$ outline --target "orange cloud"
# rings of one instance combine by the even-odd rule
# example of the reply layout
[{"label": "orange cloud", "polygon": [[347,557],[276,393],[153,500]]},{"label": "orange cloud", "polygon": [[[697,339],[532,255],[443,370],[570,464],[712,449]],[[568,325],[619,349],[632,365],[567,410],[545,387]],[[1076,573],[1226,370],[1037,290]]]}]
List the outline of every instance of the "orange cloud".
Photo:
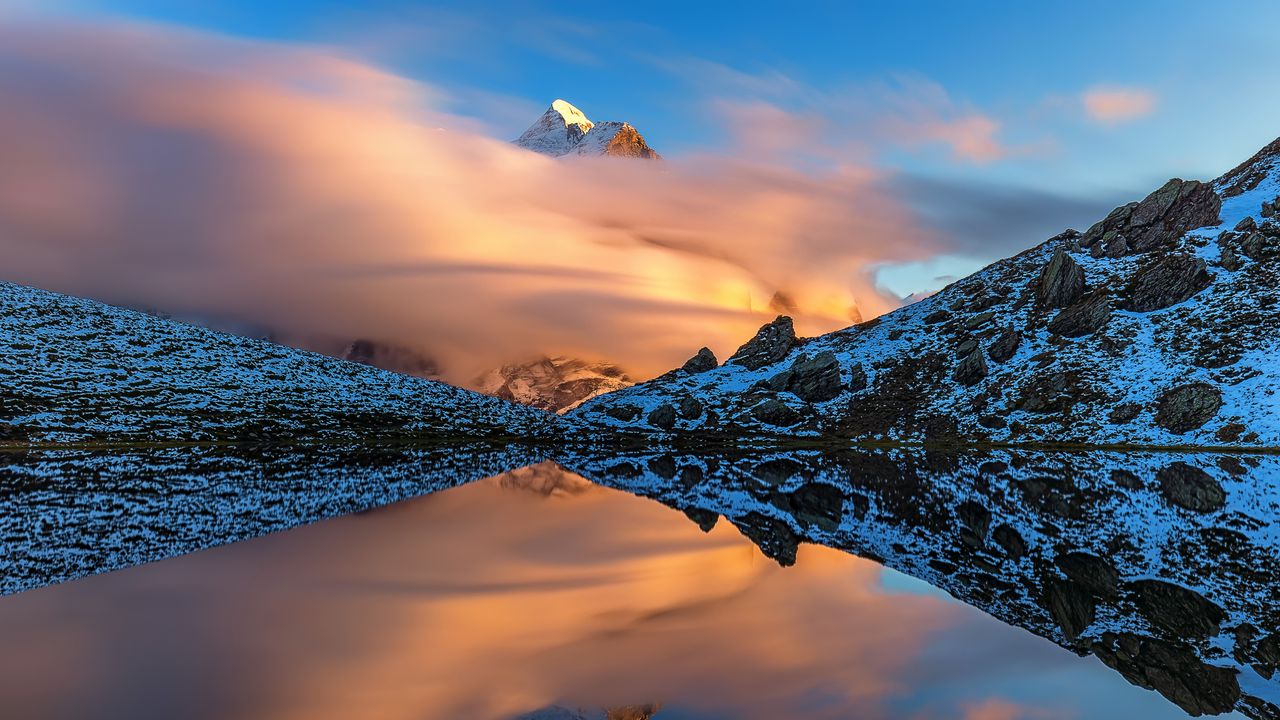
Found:
[{"label": "orange cloud", "polygon": [[780,289],[799,302],[798,329],[810,335],[846,326],[854,307],[868,318],[896,305],[877,290],[869,274],[873,265],[924,257],[937,247],[871,168],[851,162],[820,170],[799,170],[761,157],[698,156],[657,164],[597,159],[551,160],[482,135],[471,123],[436,109],[440,94],[432,88],[320,50],[272,46],[155,28],[12,25],[0,30],[0,133],[15,141],[0,168],[0,250],[6,259],[3,279],[179,314],[221,318],[298,336],[392,340],[436,357],[454,382],[468,382],[482,370],[538,351],[623,362],[635,375],[653,375],[680,363],[703,343],[724,355],[771,317],[768,300]]},{"label": "orange cloud", "polygon": [[1157,101],[1155,94],[1147,90],[1139,88],[1097,87],[1085,91],[1080,98],[1088,116],[1095,121],[1105,124],[1118,124],[1135,120],[1149,115],[1154,111]]}]

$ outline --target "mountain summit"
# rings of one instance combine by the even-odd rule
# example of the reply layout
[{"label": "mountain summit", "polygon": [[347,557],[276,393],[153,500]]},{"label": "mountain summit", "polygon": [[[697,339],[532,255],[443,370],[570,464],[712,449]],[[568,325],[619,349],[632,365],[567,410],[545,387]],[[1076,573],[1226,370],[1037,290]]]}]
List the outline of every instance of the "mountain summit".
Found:
[{"label": "mountain summit", "polygon": [[556,99],[541,117],[512,143],[519,147],[553,157],[573,155],[631,157],[646,159],[660,159],[658,153],[648,146],[642,135],[629,123],[613,121],[594,123],[579,109],[565,100]]}]

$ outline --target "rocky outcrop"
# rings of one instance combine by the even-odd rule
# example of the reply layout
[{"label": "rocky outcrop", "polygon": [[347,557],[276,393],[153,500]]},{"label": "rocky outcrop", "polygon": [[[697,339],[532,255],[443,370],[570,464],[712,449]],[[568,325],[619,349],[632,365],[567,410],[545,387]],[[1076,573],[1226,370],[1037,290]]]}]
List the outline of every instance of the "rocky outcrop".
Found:
[{"label": "rocky outcrop", "polygon": [[1075,302],[1085,292],[1085,276],[1083,268],[1060,246],[1054,253],[1050,260],[1041,270],[1036,288],[1037,300],[1042,307],[1053,308],[1064,308]]},{"label": "rocky outcrop", "polygon": [[696,374],[709,371],[715,369],[719,364],[713,352],[708,347],[702,347],[698,352],[681,366],[681,370],[688,374]]},{"label": "rocky outcrop", "polygon": [[840,364],[832,352],[822,352],[811,358],[801,358],[790,368],[786,389],[807,402],[821,402],[833,399],[842,392]]},{"label": "rocky outcrop", "polygon": [[[1143,253],[1175,244],[1187,230],[1218,224],[1222,204],[1221,199],[1210,184],[1173,179],[1139,203],[1132,203],[1118,208],[1083,234],[1080,240],[1081,246],[1087,249],[1101,243],[1108,257],[1118,257],[1128,253]],[[1116,252],[1118,238],[1124,240],[1124,252]]]},{"label": "rocky outcrop", "polygon": [[1188,255],[1170,255],[1161,258],[1139,271],[1124,292],[1120,305],[1123,309],[1138,312],[1149,312],[1166,308],[1189,299],[1209,286],[1213,279],[1207,270],[1205,260]]},{"label": "rocky outcrop", "polygon": [[[1272,180],[1224,203],[1222,184],[1173,181],[1141,200],[1118,208],[1083,236],[1070,230],[950,285],[934,295],[860,325],[799,342],[789,322],[772,322],[722,366],[694,376],[664,377],[585,408],[583,419],[623,433],[629,429],[603,414],[604,404],[625,403],[634,392],[648,409],[665,400],[694,396],[705,410],[698,420],[677,426],[705,437],[744,435],[926,441],[983,441],[1029,443],[1280,446],[1280,423],[1274,422],[1276,407],[1264,388],[1280,383],[1280,367],[1268,361],[1280,347],[1280,263],[1271,256],[1280,257],[1280,222],[1260,214],[1280,183],[1280,157],[1258,168]],[[839,365],[840,385],[834,368],[826,370],[820,393],[791,394],[797,370],[818,357],[834,357]],[[772,396],[800,416],[784,427],[755,420],[751,409]]]},{"label": "rocky outcrop", "polygon": [[787,316],[778,316],[775,320],[761,327],[753,338],[739,348],[725,363],[743,366],[750,370],[756,370],[784,359],[798,343],[792,319]]}]

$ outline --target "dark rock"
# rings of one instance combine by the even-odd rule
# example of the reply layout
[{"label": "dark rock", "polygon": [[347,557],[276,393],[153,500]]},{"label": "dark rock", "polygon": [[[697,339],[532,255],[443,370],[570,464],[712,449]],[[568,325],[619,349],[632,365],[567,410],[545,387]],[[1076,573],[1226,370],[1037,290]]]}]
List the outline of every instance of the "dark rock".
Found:
[{"label": "dark rock", "polygon": [[1046,608],[1069,640],[1073,640],[1094,621],[1097,602],[1093,595],[1081,585],[1070,581],[1053,578],[1046,584],[1044,598]]},{"label": "dark rock", "polygon": [[648,423],[653,426],[665,430],[670,430],[674,427],[677,417],[677,412],[675,407],[669,403],[663,403],[648,414],[647,419]]},{"label": "dark rock", "polygon": [[1165,498],[1173,504],[1195,512],[1208,513],[1219,509],[1225,505],[1226,494],[1220,483],[1202,469],[1180,462],[1175,462],[1157,471],[1156,477]]},{"label": "dark rock", "polygon": [[1058,335],[1070,338],[1082,337],[1094,333],[1106,324],[1110,317],[1110,300],[1105,292],[1097,291],[1083,297],[1059,313],[1049,324],[1048,329]]},{"label": "dark rock", "polygon": [[769,398],[756,405],[750,412],[752,418],[762,423],[775,426],[790,426],[799,422],[800,417],[797,412],[777,399]]},{"label": "dark rock", "polygon": [[1005,329],[991,341],[987,350],[988,356],[993,362],[1002,363],[1012,358],[1021,343],[1021,336],[1015,330]]},{"label": "dark rock", "polygon": [[1155,419],[1157,425],[1175,433],[1184,433],[1202,426],[1217,414],[1222,404],[1221,391],[1215,386],[1202,382],[1194,382],[1167,390],[1158,398]]},{"label": "dark rock", "polygon": [[962,358],[978,349],[978,344],[977,340],[971,337],[968,337],[957,346],[956,355],[958,358]]},{"label": "dark rock", "polygon": [[960,361],[952,375],[952,379],[956,382],[966,386],[971,386],[979,382],[987,376],[988,370],[984,357],[980,352],[974,351],[967,355]]},{"label": "dark rock", "polygon": [[708,347],[702,347],[697,353],[683,364],[681,369],[688,374],[697,374],[709,371],[714,369],[718,366],[718,362],[713,352]]},{"label": "dark rock", "polygon": [[843,516],[844,494],[836,487],[823,483],[810,483],[801,486],[791,494],[790,498],[795,517],[803,525],[815,525],[829,532],[835,530]]},{"label": "dark rock", "polygon": [[691,520],[696,523],[704,533],[708,533],[716,526],[720,516],[716,511],[690,507],[683,510],[684,514]]},{"label": "dark rock", "polygon": [[679,411],[680,416],[686,419],[691,420],[701,417],[703,408],[701,402],[692,397],[686,397],[680,400]]},{"label": "dark rock", "polygon": [[1068,578],[1098,597],[1106,599],[1116,597],[1118,588],[1119,573],[1109,562],[1098,556],[1083,552],[1071,552],[1058,557],[1055,562]]},{"label": "dark rock", "polygon": [[1123,253],[1142,253],[1173,244],[1187,231],[1198,227],[1217,225],[1220,221],[1221,199],[1209,185],[1195,181],[1173,179],[1139,203],[1132,203],[1115,209],[1107,218],[1091,227],[1080,239],[1082,247],[1092,248],[1101,243],[1104,255],[1117,258],[1122,251],[1119,243],[1124,242]]},{"label": "dark rock", "polygon": [[1133,593],[1139,613],[1154,626],[1171,633],[1182,639],[1203,639],[1217,634],[1226,615],[1221,608],[1195,591],[1160,580],[1139,580],[1128,584],[1129,590]]},{"label": "dark rock", "polygon": [[1136,418],[1143,411],[1143,406],[1137,403],[1127,402],[1115,406],[1108,415],[1108,421],[1114,424],[1127,424]]},{"label": "dark rock", "polygon": [[618,405],[609,407],[604,411],[606,415],[618,420],[625,422],[629,422],[635,419],[641,412],[641,408],[631,405]]},{"label": "dark rock", "polygon": [[968,330],[973,330],[984,325],[995,317],[995,311],[989,310],[972,316],[966,319],[963,326]]},{"label": "dark rock", "polygon": [[1058,247],[1049,261],[1041,270],[1036,287],[1036,296],[1040,307],[1057,308],[1066,307],[1077,300],[1084,293],[1085,287],[1084,269],[1063,249]]},{"label": "dark rock", "polygon": [[869,379],[861,364],[854,363],[849,369],[850,373],[850,379],[848,385],[848,389],[853,392],[858,392],[867,388]]},{"label": "dark rock", "polygon": [[1026,542],[1019,532],[1009,525],[999,525],[992,532],[992,540],[1003,549],[1006,555],[1013,559],[1018,559],[1026,554],[1028,547]]},{"label": "dark rock", "polygon": [[1256,232],[1247,236],[1241,243],[1241,251],[1250,259],[1256,261],[1263,261],[1280,257],[1280,241],[1273,237]]},{"label": "dark rock", "polygon": [[961,503],[957,506],[957,516],[963,526],[970,529],[980,538],[985,539],[988,533],[991,519],[991,512],[979,502],[969,500]]},{"label": "dark rock", "polygon": [[1139,476],[1135,473],[1131,471],[1117,468],[1111,470],[1110,477],[1112,482],[1121,487],[1128,489],[1141,489],[1143,484]]},{"label": "dark rock", "polygon": [[1122,309],[1139,312],[1149,312],[1169,307],[1189,299],[1211,284],[1213,278],[1207,270],[1205,262],[1200,258],[1188,255],[1167,255],[1137,272],[1122,296],[1119,304]]},{"label": "dark rock", "polygon": [[1256,229],[1257,225],[1253,217],[1249,216],[1246,216],[1235,225],[1233,229],[1237,232],[1243,232]]},{"label": "dark rock", "polygon": [[740,365],[753,371],[784,359],[798,343],[791,317],[778,316],[775,320],[761,327],[753,338],[739,348],[726,362]]},{"label": "dark rock", "polygon": [[827,351],[818,354],[811,359],[800,359],[791,368],[787,389],[798,397],[807,402],[822,402],[837,397],[842,391],[839,362],[833,353]]},{"label": "dark rock", "polygon": [[1124,678],[1137,686],[1155,690],[1191,715],[1217,715],[1229,712],[1240,698],[1241,692],[1235,670],[1206,664],[1199,659],[1193,647],[1183,642],[1169,642],[1128,633],[1118,634],[1108,633],[1091,648],[1096,656],[1105,664],[1121,673]]},{"label": "dark rock", "polygon": [[946,310],[938,310],[931,313],[923,318],[924,323],[932,325],[944,322],[950,318],[950,313]]}]

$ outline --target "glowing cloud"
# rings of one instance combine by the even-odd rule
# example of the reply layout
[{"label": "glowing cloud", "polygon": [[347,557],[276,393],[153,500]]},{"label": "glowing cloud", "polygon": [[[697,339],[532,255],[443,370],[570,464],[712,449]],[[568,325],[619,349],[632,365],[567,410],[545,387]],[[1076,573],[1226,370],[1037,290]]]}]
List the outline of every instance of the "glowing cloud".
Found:
[{"label": "glowing cloud", "polygon": [[769,300],[780,289],[797,301],[799,330],[812,334],[844,327],[856,311],[869,318],[896,305],[876,289],[868,273],[875,264],[922,258],[936,249],[934,236],[918,228],[873,169],[848,163],[814,172],[759,159],[693,156],[659,164],[600,159],[551,160],[484,136],[465,120],[437,110],[440,94],[432,88],[317,49],[272,46],[157,28],[12,25],[0,30],[0,133],[14,141],[0,170],[0,251],[5,258],[4,279],[124,304],[229,321],[294,337],[383,338],[437,357],[450,380],[466,383],[487,368],[538,351],[621,361],[636,375],[656,374],[681,362],[702,344],[727,353],[770,317]]},{"label": "glowing cloud", "polygon": [[1154,93],[1140,88],[1098,87],[1085,91],[1080,98],[1088,116],[1096,122],[1111,125],[1129,122],[1149,115],[1154,111],[1157,99]]}]

